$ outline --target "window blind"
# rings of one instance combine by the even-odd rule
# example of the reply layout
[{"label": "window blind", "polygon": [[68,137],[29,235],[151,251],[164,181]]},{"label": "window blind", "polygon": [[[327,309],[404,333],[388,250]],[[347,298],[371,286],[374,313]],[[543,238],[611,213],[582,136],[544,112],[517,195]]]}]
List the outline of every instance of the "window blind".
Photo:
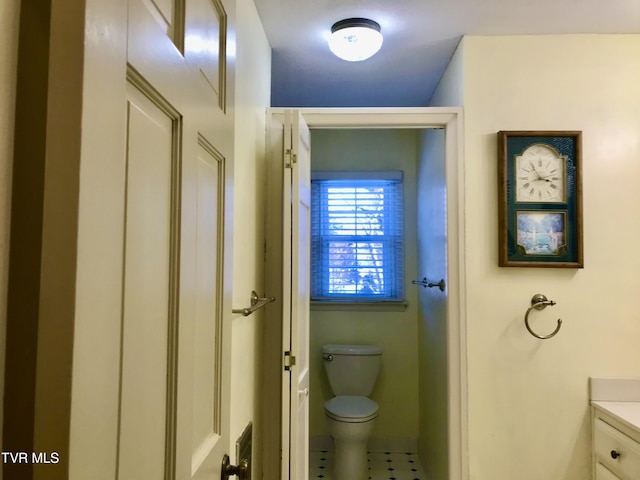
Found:
[{"label": "window blind", "polygon": [[335,179],[328,171],[313,176],[312,183],[311,230],[312,254],[311,261],[311,295],[314,300],[351,301],[401,300],[404,293],[403,256],[403,193],[401,172],[371,172],[371,178],[364,178],[363,172],[357,172],[356,178],[343,178],[349,175],[345,172],[340,172]]}]

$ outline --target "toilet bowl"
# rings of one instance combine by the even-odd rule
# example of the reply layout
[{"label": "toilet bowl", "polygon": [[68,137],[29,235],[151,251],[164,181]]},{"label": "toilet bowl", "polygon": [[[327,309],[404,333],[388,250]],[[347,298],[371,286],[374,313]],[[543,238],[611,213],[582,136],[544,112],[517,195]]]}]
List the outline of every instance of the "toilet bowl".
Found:
[{"label": "toilet bowl", "polygon": [[367,442],[373,432],[375,419],[378,415],[378,404],[369,398],[362,396],[336,396],[325,403],[325,411],[330,435],[334,442],[335,451],[334,464],[334,480],[360,480],[368,479],[367,450]]},{"label": "toilet bowl", "polygon": [[368,480],[367,453],[367,443],[372,434],[379,407],[377,403],[368,397],[371,393],[380,367],[382,350],[378,346],[366,345],[325,345],[322,350],[326,370],[332,390],[336,396],[327,401],[324,407],[329,432],[334,442],[335,454],[333,476],[334,480]]}]

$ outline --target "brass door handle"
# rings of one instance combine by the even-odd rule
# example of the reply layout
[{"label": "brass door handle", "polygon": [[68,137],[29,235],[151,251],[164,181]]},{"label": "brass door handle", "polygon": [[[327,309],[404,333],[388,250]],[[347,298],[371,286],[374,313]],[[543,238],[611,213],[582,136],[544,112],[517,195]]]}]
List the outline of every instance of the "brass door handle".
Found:
[{"label": "brass door handle", "polygon": [[230,476],[238,476],[239,480],[250,480],[250,473],[249,464],[246,459],[242,459],[238,465],[231,465],[229,456],[226,453],[223,457],[221,469],[221,480],[228,480]]}]

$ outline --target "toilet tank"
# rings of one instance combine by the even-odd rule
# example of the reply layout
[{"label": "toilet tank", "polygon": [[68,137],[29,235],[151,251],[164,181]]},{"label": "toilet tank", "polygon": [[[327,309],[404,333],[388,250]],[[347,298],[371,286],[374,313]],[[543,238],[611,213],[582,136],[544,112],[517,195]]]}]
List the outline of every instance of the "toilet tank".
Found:
[{"label": "toilet tank", "polygon": [[322,351],[325,368],[334,395],[347,395],[370,396],[376,381],[381,364],[382,348],[372,345],[340,345],[332,344],[323,346]]}]

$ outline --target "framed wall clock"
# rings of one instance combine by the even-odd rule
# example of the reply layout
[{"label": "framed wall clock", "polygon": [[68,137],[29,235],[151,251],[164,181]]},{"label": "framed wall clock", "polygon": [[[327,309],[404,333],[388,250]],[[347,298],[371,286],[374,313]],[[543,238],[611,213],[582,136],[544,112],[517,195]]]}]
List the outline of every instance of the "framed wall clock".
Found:
[{"label": "framed wall clock", "polygon": [[498,135],[499,223],[499,266],[583,268],[582,196],[581,181],[581,131],[499,131]]}]

